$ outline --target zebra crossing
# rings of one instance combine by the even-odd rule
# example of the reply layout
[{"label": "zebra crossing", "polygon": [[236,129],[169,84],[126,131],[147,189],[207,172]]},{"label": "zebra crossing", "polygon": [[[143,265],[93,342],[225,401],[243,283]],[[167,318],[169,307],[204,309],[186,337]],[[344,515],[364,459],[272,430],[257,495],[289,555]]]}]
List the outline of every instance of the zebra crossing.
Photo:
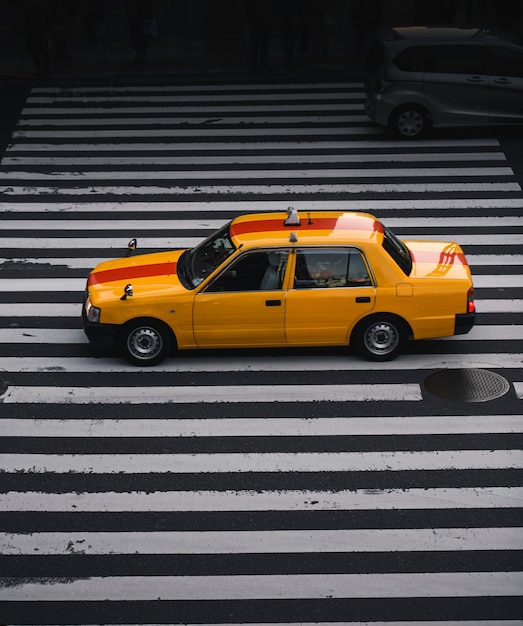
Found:
[{"label": "zebra crossing", "polygon": [[[362,85],[351,83],[318,84],[184,85],[34,87],[0,165],[0,246],[0,430],[0,623],[5,624],[250,624],[386,626],[523,626],[523,451],[523,284],[523,193],[497,139],[441,136],[417,141],[396,141],[368,122],[362,111]],[[87,272],[101,260],[124,255],[127,241],[136,236],[140,251],[191,246],[239,213],[287,209],[290,204],[300,211],[330,209],[370,211],[403,237],[460,241],[472,266],[479,322],[469,335],[415,343],[402,358],[387,364],[369,363],[338,349],[184,353],[147,370],[128,365],[111,352],[97,352],[85,341],[79,316]],[[467,404],[432,397],[423,383],[429,373],[444,369],[493,369],[510,381],[509,394],[491,402]]]}]

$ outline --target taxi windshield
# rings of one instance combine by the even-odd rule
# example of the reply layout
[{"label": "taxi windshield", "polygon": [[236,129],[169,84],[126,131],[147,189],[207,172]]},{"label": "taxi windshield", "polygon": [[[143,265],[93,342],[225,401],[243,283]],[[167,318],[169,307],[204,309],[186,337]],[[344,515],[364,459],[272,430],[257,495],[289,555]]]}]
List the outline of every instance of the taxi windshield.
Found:
[{"label": "taxi windshield", "polygon": [[235,251],[235,247],[230,237],[229,230],[230,222],[218,231],[214,233],[193,249],[188,251],[184,260],[184,267],[187,279],[193,287],[197,287],[201,282],[219,266],[223,263],[223,261]]}]

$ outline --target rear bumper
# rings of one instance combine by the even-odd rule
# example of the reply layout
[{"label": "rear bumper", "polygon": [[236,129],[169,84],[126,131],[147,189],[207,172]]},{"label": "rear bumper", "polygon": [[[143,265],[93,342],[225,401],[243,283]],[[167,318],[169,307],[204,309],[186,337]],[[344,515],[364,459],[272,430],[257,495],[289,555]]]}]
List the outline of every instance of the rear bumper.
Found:
[{"label": "rear bumper", "polygon": [[472,329],[475,323],[476,313],[457,314],[455,318],[455,328],[454,333],[455,335],[466,334]]}]

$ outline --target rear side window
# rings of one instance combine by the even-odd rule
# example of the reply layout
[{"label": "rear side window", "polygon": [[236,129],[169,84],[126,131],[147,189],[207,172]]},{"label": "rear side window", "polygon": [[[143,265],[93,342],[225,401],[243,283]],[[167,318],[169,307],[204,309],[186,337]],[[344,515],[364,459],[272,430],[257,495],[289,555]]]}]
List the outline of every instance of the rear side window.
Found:
[{"label": "rear side window", "polygon": [[296,254],[296,261],[294,287],[298,289],[313,288],[330,288],[371,286],[371,279],[366,264],[360,251],[355,249],[310,249],[308,250],[298,250]]},{"label": "rear side window", "polygon": [[424,54],[425,50],[423,46],[416,46],[406,49],[397,55],[393,61],[394,65],[400,70],[410,72],[421,72],[425,71],[425,56]]},{"label": "rear side window", "polygon": [[483,46],[479,45],[431,45],[426,47],[426,71],[436,73],[459,74],[484,74],[482,58]]},{"label": "rear side window", "polygon": [[523,77],[523,52],[498,46],[490,46],[488,49],[488,74],[493,75],[504,76]]}]

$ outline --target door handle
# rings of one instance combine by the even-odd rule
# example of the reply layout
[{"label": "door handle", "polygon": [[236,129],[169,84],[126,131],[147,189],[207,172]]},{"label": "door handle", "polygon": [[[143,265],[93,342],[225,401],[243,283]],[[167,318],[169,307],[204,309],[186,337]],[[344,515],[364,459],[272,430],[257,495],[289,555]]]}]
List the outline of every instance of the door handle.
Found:
[{"label": "door handle", "polygon": [[371,298],[367,296],[359,296],[361,297],[356,297],[355,301],[357,302],[355,303],[369,303],[371,302]]},{"label": "door handle", "polygon": [[478,83],[481,82],[486,82],[486,79],[480,76],[471,76],[466,79],[466,80],[470,82]]},{"label": "door handle", "polygon": [[270,307],[273,306],[281,306],[281,300],[266,300],[266,306]]}]

